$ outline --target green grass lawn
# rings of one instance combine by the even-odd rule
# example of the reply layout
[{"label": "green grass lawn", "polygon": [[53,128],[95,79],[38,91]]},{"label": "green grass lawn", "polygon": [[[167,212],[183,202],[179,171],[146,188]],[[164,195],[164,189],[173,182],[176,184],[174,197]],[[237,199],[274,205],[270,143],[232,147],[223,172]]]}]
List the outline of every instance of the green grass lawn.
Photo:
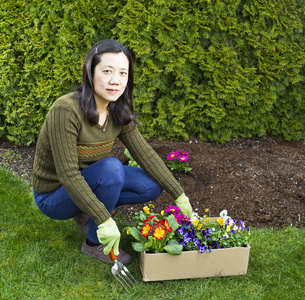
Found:
[{"label": "green grass lawn", "polygon": [[[305,299],[305,229],[299,229],[292,227],[275,230],[271,228],[261,229],[251,229],[251,250],[248,273],[242,276],[143,283],[137,254],[132,250],[129,236],[122,234],[121,247],[128,252],[133,255],[134,261],[128,267],[138,282],[127,295],[113,277],[111,271],[111,267],[84,255],[80,251],[80,246],[85,238],[84,234],[78,232],[75,220],[58,221],[50,219],[38,211],[28,185],[4,170],[0,168],[0,238],[1,242],[0,259],[0,299],[134,299],[210,299]],[[119,219],[118,223],[121,229],[126,225],[123,221]]]}]

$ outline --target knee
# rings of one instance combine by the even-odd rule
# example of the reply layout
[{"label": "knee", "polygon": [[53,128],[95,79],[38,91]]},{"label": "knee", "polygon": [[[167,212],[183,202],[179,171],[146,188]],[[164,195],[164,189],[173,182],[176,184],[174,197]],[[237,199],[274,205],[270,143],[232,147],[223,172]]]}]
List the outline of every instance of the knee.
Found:
[{"label": "knee", "polygon": [[154,200],[158,198],[160,196],[163,191],[162,187],[159,185],[157,181],[156,181],[150,177],[147,177],[150,179],[146,182],[144,182],[144,184],[146,183],[146,189],[143,190],[142,193],[143,196],[148,197],[152,200]]},{"label": "knee", "polygon": [[106,158],[101,161],[103,165],[104,168],[109,170],[110,171],[112,170],[117,172],[121,172],[123,169],[123,167],[121,161],[119,159],[112,157],[108,157],[110,158]]},{"label": "knee", "polygon": [[119,159],[111,157],[103,159],[103,176],[101,176],[102,181],[107,180],[108,184],[115,185],[120,185],[124,183],[125,177],[124,173],[123,166]]},{"label": "knee", "polygon": [[155,182],[154,186],[152,188],[152,198],[156,199],[160,196],[163,191],[163,190],[160,185],[156,182]]}]

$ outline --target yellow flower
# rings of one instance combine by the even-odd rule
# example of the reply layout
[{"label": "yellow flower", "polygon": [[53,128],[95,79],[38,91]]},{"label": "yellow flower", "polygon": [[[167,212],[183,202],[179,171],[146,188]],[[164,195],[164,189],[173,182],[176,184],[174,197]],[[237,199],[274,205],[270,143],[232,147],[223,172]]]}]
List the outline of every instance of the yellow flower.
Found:
[{"label": "yellow flower", "polygon": [[164,214],[164,210],[161,211],[161,215],[163,218]]},{"label": "yellow flower", "polygon": [[199,224],[198,226],[198,230],[200,230],[202,228],[202,224]]},{"label": "yellow flower", "polygon": [[202,221],[206,222],[210,220],[209,216],[208,218],[206,218]]},{"label": "yellow flower", "polygon": [[210,209],[205,209],[205,212],[208,212],[209,210]]},{"label": "yellow flower", "polygon": [[219,225],[223,226],[224,224],[224,220],[222,218],[218,218],[217,221]]},{"label": "yellow flower", "polygon": [[148,235],[150,232],[152,228],[152,226],[148,223],[142,226],[141,234],[146,238],[148,237]]},{"label": "yellow flower", "polygon": [[194,220],[193,222],[192,220],[193,225],[197,226],[199,222],[198,220]]},{"label": "yellow flower", "polygon": [[149,206],[148,208],[146,205],[143,209],[143,211],[147,214],[151,213],[150,212]]},{"label": "yellow flower", "polygon": [[165,229],[160,226],[159,226],[155,227],[155,228],[153,232],[153,236],[158,240],[160,240],[164,238],[166,234],[166,233]]},{"label": "yellow flower", "polygon": [[151,208],[153,208],[156,207],[152,204],[149,204],[150,209]]},{"label": "yellow flower", "polygon": [[231,226],[227,225],[226,230],[228,233],[230,230]]}]

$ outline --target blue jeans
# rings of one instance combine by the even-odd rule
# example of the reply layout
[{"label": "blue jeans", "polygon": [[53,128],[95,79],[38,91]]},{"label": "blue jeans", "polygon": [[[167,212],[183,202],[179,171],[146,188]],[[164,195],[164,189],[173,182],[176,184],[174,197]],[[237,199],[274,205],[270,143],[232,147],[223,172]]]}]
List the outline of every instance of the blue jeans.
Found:
[{"label": "blue jeans", "polygon": [[[126,204],[139,204],[154,200],[162,193],[162,189],[157,182],[148,175],[143,169],[124,165],[116,158],[106,158],[89,166],[80,172],[97,198],[103,203],[111,215],[114,208]],[[34,195],[36,203],[41,212],[51,218],[61,220],[72,218],[82,213],[67,193],[63,186],[61,186],[53,192],[45,193],[38,193],[34,190]],[[88,240],[94,243],[99,244],[96,232],[98,223],[96,225],[90,217],[89,219]]]}]

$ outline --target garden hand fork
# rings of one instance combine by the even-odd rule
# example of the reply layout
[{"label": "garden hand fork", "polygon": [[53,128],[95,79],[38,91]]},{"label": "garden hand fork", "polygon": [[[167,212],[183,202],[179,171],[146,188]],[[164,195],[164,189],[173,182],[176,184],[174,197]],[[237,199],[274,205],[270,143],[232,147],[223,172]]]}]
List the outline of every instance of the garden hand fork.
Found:
[{"label": "garden hand fork", "polygon": [[133,284],[134,284],[135,280],[134,278],[126,267],[121,262],[117,261],[117,256],[114,255],[113,250],[112,248],[109,254],[110,258],[113,262],[114,264],[111,269],[112,273],[116,279],[117,279],[125,290],[127,293]]}]

